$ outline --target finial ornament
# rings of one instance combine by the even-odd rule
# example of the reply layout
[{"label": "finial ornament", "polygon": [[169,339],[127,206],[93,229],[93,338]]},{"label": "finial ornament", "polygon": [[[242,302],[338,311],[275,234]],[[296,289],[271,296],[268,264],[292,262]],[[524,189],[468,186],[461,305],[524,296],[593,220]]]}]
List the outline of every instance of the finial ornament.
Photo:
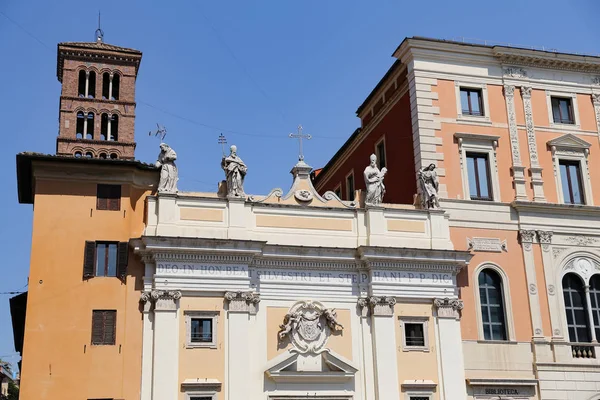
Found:
[{"label": "finial ornament", "polygon": [[225,156],[225,152],[224,147],[227,142],[226,137],[221,133],[218,138],[218,143],[221,144],[222,150],[222,154],[224,158]]},{"label": "finial ornament", "polygon": [[98,17],[98,27],[96,31],[95,32],[96,38],[96,42],[98,43],[102,43],[103,41],[104,33],[102,29],[101,28],[101,14],[99,10]]},{"label": "finial ornament", "polygon": [[221,163],[221,166],[225,173],[227,184],[227,193],[228,197],[244,197],[245,195],[243,186],[245,177],[248,169],[246,165],[237,154],[237,147],[233,144],[230,148],[230,155],[226,157],[223,155]]},{"label": "finial ornament", "polygon": [[388,168],[383,167],[380,171],[377,165],[377,156],[373,153],[370,157],[370,164],[364,169],[364,176],[367,192],[365,202],[367,204],[376,205],[382,203],[383,197],[385,193],[385,187],[383,181]]},{"label": "finial ornament", "polygon": [[160,173],[160,177],[158,189],[158,193],[177,193],[178,171],[175,162],[177,156],[174,150],[166,143],[161,143],[160,146],[161,151],[155,164],[157,167],[161,168]]},{"label": "finial ornament", "polygon": [[153,132],[154,131],[150,131],[148,136],[152,136],[153,133],[155,137],[160,137],[161,142],[165,140],[164,139],[166,136],[167,132],[166,127],[163,126],[158,123],[157,124],[157,130]]},{"label": "finial ornament", "polygon": [[313,137],[309,134],[304,134],[302,133],[303,129],[302,125],[298,125],[298,132],[296,133],[290,133],[289,136],[291,138],[297,138],[299,141],[299,161],[304,161],[303,148],[302,143],[302,139],[310,140]]},{"label": "finial ornament", "polygon": [[421,192],[421,200],[423,209],[439,209],[438,192],[439,194],[439,180],[435,168],[437,167],[432,163],[426,167],[419,169],[418,174],[419,181]]}]

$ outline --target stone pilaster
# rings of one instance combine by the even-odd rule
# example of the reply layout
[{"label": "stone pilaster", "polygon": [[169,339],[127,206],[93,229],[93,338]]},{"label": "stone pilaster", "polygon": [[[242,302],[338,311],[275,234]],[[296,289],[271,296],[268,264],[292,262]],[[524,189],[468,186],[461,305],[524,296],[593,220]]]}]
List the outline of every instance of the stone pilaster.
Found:
[{"label": "stone pilaster", "polygon": [[142,292],[140,299],[143,309],[142,313],[143,319],[143,329],[142,362],[141,389],[140,398],[142,400],[152,400],[152,395],[153,345],[154,337],[152,325],[154,319],[151,311],[152,309],[151,292]]},{"label": "stone pilaster", "polygon": [[522,247],[525,264],[526,280],[529,296],[528,295],[531,320],[532,318],[533,336],[534,339],[540,339],[544,337],[542,326],[541,314],[541,310],[538,291],[534,257],[533,252],[533,245],[537,231],[531,230],[520,230],[519,235]]},{"label": "stone pilaster", "polygon": [[464,306],[462,300],[446,298],[436,298],[433,303],[436,310],[436,337],[439,350],[440,359],[441,377],[440,388],[443,393],[442,398],[448,399],[467,399],[465,379],[464,360],[462,348],[462,342],[460,326],[460,312]]},{"label": "stone pilaster", "polygon": [[253,384],[250,378],[250,371],[254,370],[250,355],[251,354],[250,347],[254,345],[252,340],[253,336],[251,330],[251,316],[255,315],[257,311],[257,306],[260,301],[259,294],[254,292],[232,291],[225,293],[225,299],[228,304],[228,319],[226,337],[228,378],[226,383],[229,400],[244,400],[248,398],[248,393],[253,393]]},{"label": "stone pilaster", "polygon": [[363,314],[367,308],[370,310],[374,352],[375,376],[376,399],[381,400],[396,400],[400,398],[397,363],[397,357],[389,355],[395,355],[397,350],[394,311],[394,306],[397,300],[393,297],[384,297],[372,296],[365,298],[359,298],[358,305]]},{"label": "stone pilaster", "polygon": [[363,376],[364,382],[365,398],[371,398],[375,399],[375,374],[373,340],[373,335],[371,330],[372,324],[369,308],[369,301],[368,297],[358,298],[357,305],[360,317],[361,353],[361,360],[362,368],[364,372]]},{"label": "stone pilaster", "polygon": [[521,87],[521,92],[523,100],[528,145],[530,160],[530,167],[532,183],[534,195],[534,201],[542,202],[546,201],[543,188],[542,169],[539,163],[539,161],[534,124],[532,112],[532,106],[531,97],[532,87]]},{"label": "stone pilaster", "polygon": [[149,294],[154,304],[154,330],[153,363],[153,373],[152,400],[174,400],[178,398],[179,392],[179,379],[178,375],[179,367],[178,361],[179,349],[179,327],[177,311],[178,307],[178,301],[181,297],[181,291],[172,291],[154,290]]},{"label": "stone pilaster", "polygon": [[596,120],[597,124],[597,130],[599,141],[600,139],[600,93],[593,93],[592,95],[592,99],[594,107]]},{"label": "stone pilaster", "polygon": [[517,125],[514,101],[514,94],[515,86],[511,85],[504,85],[504,91],[505,95],[508,119],[509,130],[512,160],[513,181],[516,193],[515,200],[527,200],[527,197],[525,189],[525,167],[523,167],[521,159]]}]

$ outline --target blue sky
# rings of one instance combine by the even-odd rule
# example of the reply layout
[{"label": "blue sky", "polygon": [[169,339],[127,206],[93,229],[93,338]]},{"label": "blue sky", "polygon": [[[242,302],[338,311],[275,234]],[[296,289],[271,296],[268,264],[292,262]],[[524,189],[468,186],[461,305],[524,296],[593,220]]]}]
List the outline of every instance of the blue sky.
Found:
[{"label": "blue sky", "polygon": [[137,83],[136,158],[153,163],[158,153],[158,139],[147,135],[159,122],[168,128],[167,142],[177,151],[181,191],[214,191],[223,174],[219,166],[221,151],[216,139],[222,131],[250,168],[245,185],[247,193],[266,194],[273,187],[290,188],[290,170],[297,160],[297,142],[287,137],[301,123],[314,138],[305,145],[305,161],[314,167],[323,166],[359,124],[354,112],[394,61],[391,55],[405,36],[424,36],[448,39],[460,37],[483,39],[532,46],[544,46],[572,52],[600,53],[598,19],[600,4],[596,0],[566,1],[549,0],[488,2],[482,1],[357,1],[353,0],[303,1],[178,1],[174,2],[118,1],[95,2],[3,0],[0,4],[0,112],[6,168],[0,178],[3,194],[0,198],[0,250],[5,258],[0,264],[0,358],[13,362],[19,360],[14,351],[7,291],[23,290],[27,283],[31,238],[32,206],[17,204],[15,154],[22,151],[55,153],[60,85],[56,78],[56,43],[66,41],[93,41],[100,8],[106,43],[139,49],[144,52]]}]

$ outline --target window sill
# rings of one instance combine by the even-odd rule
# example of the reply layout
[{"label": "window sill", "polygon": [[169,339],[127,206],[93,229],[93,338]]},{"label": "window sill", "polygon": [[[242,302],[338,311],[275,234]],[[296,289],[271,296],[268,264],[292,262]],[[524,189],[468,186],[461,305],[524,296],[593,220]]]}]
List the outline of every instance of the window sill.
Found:
[{"label": "window sill", "polygon": [[197,343],[187,343],[186,345],[186,349],[196,349],[200,348],[211,349],[217,349],[217,344],[215,343],[201,343],[203,344]]},{"label": "window sill", "polygon": [[491,340],[480,339],[476,341],[478,342],[476,343],[487,344],[500,344],[515,345],[519,343],[518,341],[512,340]]},{"label": "window sill", "polygon": [[403,346],[402,351],[405,352],[423,352],[427,353],[431,351],[429,349],[428,347],[415,347]]},{"label": "window sill", "polygon": [[572,123],[573,124],[568,123],[564,123],[550,122],[550,127],[553,128],[568,130],[577,131],[581,130],[580,124]]},{"label": "window sill", "polygon": [[456,119],[457,123],[464,122],[475,122],[486,125],[492,125],[492,123],[489,117],[490,116],[482,116],[459,114]]}]

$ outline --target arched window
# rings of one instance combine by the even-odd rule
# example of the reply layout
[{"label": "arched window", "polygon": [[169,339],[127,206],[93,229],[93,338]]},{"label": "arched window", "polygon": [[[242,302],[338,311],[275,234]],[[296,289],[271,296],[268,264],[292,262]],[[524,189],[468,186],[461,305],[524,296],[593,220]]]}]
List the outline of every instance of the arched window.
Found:
[{"label": "arched window", "polygon": [[117,159],[118,157],[119,156],[115,153],[112,153],[110,156],[111,159]]},{"label": "arched window", "polygon": [[562,281],[563,289],[564,302],[570,341],[579,343],[586,342],[590,342],[590,331],[588,323],[588,312],[587,308],[583,281],[580,277],[573,273],[569,273],[564,276]]},{"label": "arched window", "polygon": [[78,97],[86,97],[86,87],[87,75],[85,70],[81,70],[79,71],[78,82]]},{"label": "arched window", "polygon": [[108,134],[108,115],[104,113],[104,114],[101,115],[101,121],[100,136],[100,140],[107,140]]},{"label": "arched window", "polygon": [[81,112],[81,111],[77,113],[76,128],[76,138],[79,139],[83,139],[84,137],[84,130],[85,120],[83,112]]},{"label": "arched window", "polygon": [[118,141],[118,130],[119,120],[118,115],[114,114],[113,114],[110,119],[108,140],[117,141]]},{"label": "arched window", "polygon": [[119,100],[120,90],[120,75],[116,73],[113,76],[112,81],[111,100]]},{"label": "arched window", "polygon": [[82,157],[82,153],[80,151],[76,151],[78,152],[75,152],[74,156],[77,158],[81,158]]},{"label": "arched window", "polygon": [[86,152],[85,157],[89,158],[93,158],[93,154],[90,152]]},{"label": "arched window", "polygon": [[87,114],[86,129],[86,139],[90,139],[90,140],[94,139],[94,115],[91,111]]},{"label": "arched window", "polygon": [[96,74],[93,70],[89,72],[88,83],[88,93],[87,97],[90,98],[95,98],[96,80]]},{"label": "arched window", "polygon": [[593,322],[596,335],[596,338],[600,338],[600,274],[596,274],[591,277],[590,282],[590,297],[591,303],[590,307],[593,315]]},{"label": "arched window", "polygon": [[110,83],[110,75],[108,72],[104,72],[102,76],[102,99],[109,99],[110,93],[109,95]]},{"label": "arched window", "polygon": [[483,270],[479,274],[478,279],[482,321],[485,340],[507,340],[506,321],[504,307],[504,298],[502,290],[502,281],[498,273],[493,270],[488,268]]},{"label": "arched window", "polygon": [[107,158],[107,154],[105,153],[100,153],[99,156],[100,159],[105,159]]}]

